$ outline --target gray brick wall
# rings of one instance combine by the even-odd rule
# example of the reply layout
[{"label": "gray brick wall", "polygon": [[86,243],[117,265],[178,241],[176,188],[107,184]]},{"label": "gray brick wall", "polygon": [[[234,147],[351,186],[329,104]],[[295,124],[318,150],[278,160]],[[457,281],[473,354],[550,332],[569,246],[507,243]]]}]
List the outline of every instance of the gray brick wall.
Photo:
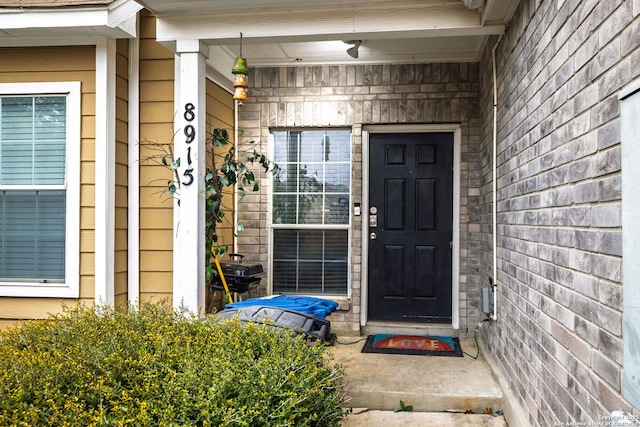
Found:
[{"label": "gray brick wall", "polygon": [[[498,320],[483,328],[483,338],[533,426],[551,426],[558,422],[594,422],[616,410],[634,411],[621,395],[622,348],[620,135],[618,90],[640,75],[640,2],[636,0],[572,0],[556,1],[522,0],[507,32],[497,49],[499,98],[498,105],[497,191],[498,211]],[[491,49],[498,38],[490,39],[480,65],[480,93],[482,117],[480,128],[480,203],[481,281],[485,287],[492,270],[492,88]]]},{"label": "gray brick wall", "polygon": [[[481,155],[479,151],[480,123],[478,72],[479,64],[439,64],[385,65],[340,65],[251,68],[249,78],[249,99],[239,111],[239,128],[243,131],[239,143],[245,147],[250,140],[261,142],[265,150],[271,128],[343,127],[353,129],[352,172],[352,202],[360,202],[362,197],[362,125],[387,124],[461,123],[461,199],[460,322],[463,335],[477,323],[481,315],[479,311],[480,259],[480,186],[483,176],[480,166]],[[238,211],[247,231],[241,233],[239,239],[239,251],[268,266],[268,191],[244,199]],[[352,227],[351,300],[347,310],[338,311],[331,316],[332,328],[355,331],[359,329],[361,277],[361,217],[355,217]],[[261,174],[263,189],[269,187],[269,178]]]}]

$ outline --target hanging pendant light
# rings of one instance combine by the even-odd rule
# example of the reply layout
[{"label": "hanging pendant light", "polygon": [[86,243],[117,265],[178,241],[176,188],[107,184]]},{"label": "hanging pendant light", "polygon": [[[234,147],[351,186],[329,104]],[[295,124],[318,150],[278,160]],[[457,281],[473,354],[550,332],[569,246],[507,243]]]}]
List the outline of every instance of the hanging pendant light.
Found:
[{"label": "hanging pendant light", "polygon": [[242,57],[242,33],[240,33],[240,55],[235,58],[232,70],[232,72],[235,76],[234,86],[235,90],[234,92],[233,99],[240,101],[239,104],[242,104],[242,101],[247,99],[248,95],[247,96],[248,86],[247,80],[248,72],[248,68],[246,59]]}]

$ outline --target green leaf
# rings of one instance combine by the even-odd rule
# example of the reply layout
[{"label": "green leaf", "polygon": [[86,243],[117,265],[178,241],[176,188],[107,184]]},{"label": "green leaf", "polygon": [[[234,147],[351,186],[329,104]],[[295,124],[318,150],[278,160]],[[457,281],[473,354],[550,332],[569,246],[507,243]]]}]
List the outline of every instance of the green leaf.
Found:
[{"label": "green leaf", "polygon": [[413,406],[411,405],[406,405],[404,401],[400,400],[400,409],[394,409],[394,412],[398,412],[403,411],[410,412],[413,410]]},{"label": "green leaf", "polygon": [[177,186],[175,184],[171,184],[168,188],[169,193],[172,195],[174,195],[175,194],[177,190]]},{"label": "green leaf", "polygon": [[168,161],[167,163],[166,157],[162,157],[162,164],[166,166],[168,166]]}]

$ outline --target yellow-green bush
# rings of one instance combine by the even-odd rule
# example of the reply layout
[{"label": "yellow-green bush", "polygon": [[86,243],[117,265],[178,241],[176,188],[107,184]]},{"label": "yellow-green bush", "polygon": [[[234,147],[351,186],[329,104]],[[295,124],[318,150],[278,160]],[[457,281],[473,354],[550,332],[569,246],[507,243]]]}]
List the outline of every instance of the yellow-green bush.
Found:
[{"label": "yellow-green bush", "polygon": [[202,321],[184,313],[176,313],[170,306],[145,304],[138,311],[123,307],[75,308],[46,320],[29,321],[17,328],[0,333],[0,426],[334,426],[345,416],[340,406],[344,403],[342,367],[330,362],[321,345],[309,345],[304,338],[289,336],[259,324],[241,324],[236,320],[219,321],[213,316]]}]

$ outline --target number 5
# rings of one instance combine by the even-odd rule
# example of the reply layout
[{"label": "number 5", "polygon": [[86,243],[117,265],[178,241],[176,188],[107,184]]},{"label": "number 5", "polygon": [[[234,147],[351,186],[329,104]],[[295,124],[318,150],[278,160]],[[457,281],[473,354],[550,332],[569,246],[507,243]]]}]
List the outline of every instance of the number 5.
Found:
[{"label": "number 5", "polygon": [[194,181],[194,177],[192,174],[192,173],[194,169],[192,168],[185,170],[183,176],[188,177],[188,181],[185,182],[184,180],[182,183],[183,185],[187,186],[191,185]]}]

